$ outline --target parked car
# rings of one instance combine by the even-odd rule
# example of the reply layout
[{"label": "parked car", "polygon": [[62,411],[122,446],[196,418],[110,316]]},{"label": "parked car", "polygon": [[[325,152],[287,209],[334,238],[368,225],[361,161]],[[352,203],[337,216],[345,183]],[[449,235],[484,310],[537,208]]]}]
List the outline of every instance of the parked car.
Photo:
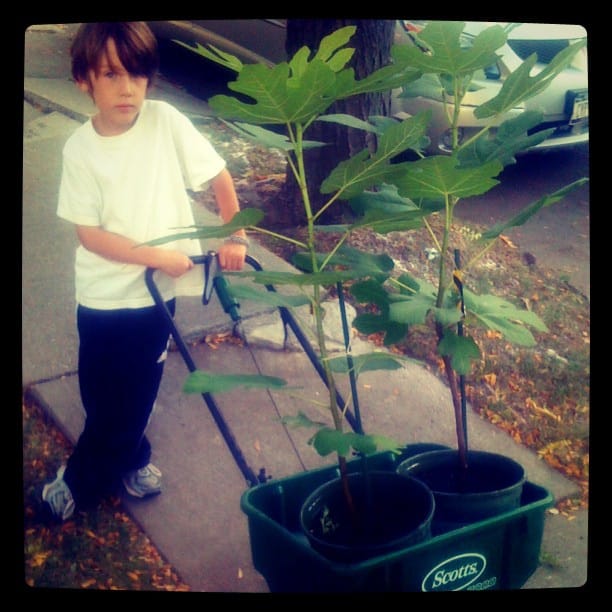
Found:
[{"label": "parked car", "polygon": [[[226,20],[174,21],[152,21],[148,22],[160,41],[180,40],[190,46],[211,44],[238,57],[244,62],[263,62],[270,65],[286,60],[285,41],[286,35],[285,20],[273,19],[232,19]],[[474,106],[494,97],[501,87],[505,76],[534,51],[538,54],[538,62],[533,70],[542,70],[557,52],[575,40],[587,36],[583,26],[537,23],[514,24],[509,32],[506,44],[497,52],[499,60],[475,76],[473,83],[475,87],[465,96],[460,117],[460,138],[469,138],[482,124],[473,114]],[[545,118],[537,129],[556,128],[552,136],[530,150],[547,150],[587,145],[589,139],[588,120],[588,85],[587,52],[585,47],[577,56],[573,64],[556,77],[547,89],[508,114],[507,118],[526,109],[541,110]],[[429,109],[433,112],[428,135],[431,142],[428,152],[433,153],[449,151],[449,133],[441,95],[429,94],[425,97],[401,97],[401,90],[396,90],[393,97],[392,114],[399,117]],[[398,20],[395,39],[396,44],[418,44],[418,34],[427,23],[422,21]],[[461,44],[469,45],[480,31],[494,24],[490,22],[466,22]]]},{"label": "parked car", "polygon": [[[505,44],[497,51],[498,61],[474,76],[471,89],[464,97],[459,120],[460,140],[470,138],[485,121],[475,119],[473,109],[497,94],[507,75],[532,53],[537,53],[538,60],[533,69],[534,73],[540,73],[558,52],[576,40],[588,36],[583,26],[539,23],[512,24]],[[588,84],[587,51],[585,46],[576,56],[571,66],[561,72],[543,92],[527,100],[524,104],[507,114],[504,118],[509,118],[525,110],[537,110],[543,112],[543,121],[534,131],[550,128],[556,128],[551,136],[530,150],[546,150],[586,145],[589,139],[588,120]],[[430,150],[434,152],[449,151],[450,136],[442,96],[428,92],[427,97],[398,98],[397,102],[401,111],[412,114],[428,109],[433,112],[428,135],[431,139]],[[490,22],[467,22],[462,35],[462,45],[469,47],[479,32],[494,24]],[[418,44],[418,34],[424,26],[424,22],[401,21],[408,38],[414,44]]]}]

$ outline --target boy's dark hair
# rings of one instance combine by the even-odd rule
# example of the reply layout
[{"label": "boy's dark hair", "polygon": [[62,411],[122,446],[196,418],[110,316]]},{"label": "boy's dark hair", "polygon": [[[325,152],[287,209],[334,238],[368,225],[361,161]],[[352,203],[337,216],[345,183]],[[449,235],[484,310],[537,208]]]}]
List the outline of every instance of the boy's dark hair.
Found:
[{"label": "boy's dark hair", "polygon": [[151,83],[158,70],[159,62],[157,43],[154,35],[145,22],[98,22],[82,24],[79,28],[70,49],[72,61],[72,74],[76,81],[87,81],[89,69],[97,72],[100,62],[106,50],[108,40],[113,39],[121,63],[130,74],[147,77]]}]

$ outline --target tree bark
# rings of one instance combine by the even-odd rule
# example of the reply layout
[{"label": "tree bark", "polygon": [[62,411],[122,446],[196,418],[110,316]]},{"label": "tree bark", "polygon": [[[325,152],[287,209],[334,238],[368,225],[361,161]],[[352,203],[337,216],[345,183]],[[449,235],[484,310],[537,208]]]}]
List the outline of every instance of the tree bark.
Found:
[{"label": "tree bark", "polygon": [[[358,28],[347,45],[356,49],[349,65],[354,68],[356,81],[389,63],[395,25],[394,20],[306,19],[288,19],[286,47],[289,58],[304,45],[315,51],[323,37],[344,26],[354,25]],[[314,122],[305,135],[306,139],[327,142],[327,146],[308,150],[304,157],[310,198],[313,211],[318,211],[328,198],[320,194],[320,185],[341,160],[346,159],[368,145],[366,132],[330,123]],[[371,115],[388,115],[390,106],[390,92],[372,94],[364,94],[336,102],[328,109],[327,113],[346,113],[365,120]],[[288,227],[305,224],[305,216],[299,192],[291,170],[287,166],[286,181],[280,197],[282,201],[277,208],[277,224]],[[341,221],[348,212],[348,207],[341,202],[333,206],[321,216],[321,223],[333,223]]]}]

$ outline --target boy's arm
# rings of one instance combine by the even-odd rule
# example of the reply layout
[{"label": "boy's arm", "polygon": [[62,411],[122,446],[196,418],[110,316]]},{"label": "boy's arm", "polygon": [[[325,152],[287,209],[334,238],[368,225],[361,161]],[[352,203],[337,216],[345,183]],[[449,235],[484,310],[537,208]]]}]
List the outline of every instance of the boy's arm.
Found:
[{"label": "boy's arm", "polygon": [[[223,169],[211,182],[211,184],[220,215],[224,223],[228,223],[240,209],[232,177],[227,169]],[[226,242],[218,249],[219,261],[222,268],[228,270],[241,270],[244,264],[246,253],[246,245],[230,242]],[[244,230],[239,230],[233,234],[246,239],[246,234]]]},{"label": "boy's arm", "polygon": [[136,264],[159,269],[173,277],[179,277],[193,267],[193,263],[188,256],[178,251],[143,245],[139,245],[134,241],[126,237],[105,230],[98,226],[89,226],[77,225],[76,229],[78,238],[83,247],[105,258],[124,263]]}]

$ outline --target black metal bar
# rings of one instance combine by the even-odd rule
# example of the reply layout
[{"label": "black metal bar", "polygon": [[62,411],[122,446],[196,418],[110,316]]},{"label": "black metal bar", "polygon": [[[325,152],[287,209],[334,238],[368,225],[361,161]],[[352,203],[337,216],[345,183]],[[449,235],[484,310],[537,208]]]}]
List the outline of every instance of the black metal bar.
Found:
[{"label": "black metal bar", "polygon": [[[230,428],[211,394],[207,393],[202,393],[203,398],[232,455],[250,486],[254,486],[265,481],[265,473],[260,472],[261,479],[257,477],[246,461],[240,449]],[[147,268],[145,275],[145,281],[157,307],[164,313],[169,329],[174,339],[178,349],[190,372],[194,372],[197,368],[185,343],[175,324],[172,316],[163,299],[153,278],[155,269]],[[192,258],[195,264],[206,263],[206,257],[215,256],[211,254]]]},{"label": "black metal bar", "polygon": [[[468,444],[467,415],[467,402],[465,384],[465,376],[460,374],[459,379],[461,406],[462,423],[464,438],[467,450]],[[454,281],[459,291],[461,312],[461,318],[457,325],[458,336],[462,337],[464,334],[464,328],[463,321],[465,317],[465,305],[462,280],[459,273],[459,275],[454,275]],[[461,268],[460,249],[454,249],[454,257],[455,267],[458,273]]]},{"label": "black metal bar", "polygon": [[337,281],[337,289],[343,332],[345,347],[347,353],[346,357],[349,370],[349,377],[352,395],[352,401],[355,413],[355,417],[357,428],[355,433],[363,434],[363,429],[361,420],[356,375],[354,369],[354,364],[350,350],[350,339],[342,281]]}]

